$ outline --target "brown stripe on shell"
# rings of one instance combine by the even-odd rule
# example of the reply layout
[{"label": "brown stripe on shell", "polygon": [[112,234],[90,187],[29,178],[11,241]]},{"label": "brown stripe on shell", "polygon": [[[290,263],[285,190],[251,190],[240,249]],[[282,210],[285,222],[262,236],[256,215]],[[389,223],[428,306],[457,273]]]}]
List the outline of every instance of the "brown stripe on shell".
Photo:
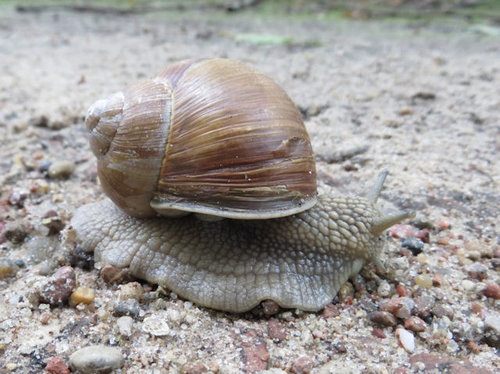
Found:
[{"label": "brown stripe on shell", "polygon": [[173,122],[170,131],[167,149],[158,185],[158,193],[155,200],[163,200],[184,202],[189,201],[207,205],[237,210],[255,210],[286,209],[314,198],[316,191],[316,178],[314,161],[310,140],[299,112],[281,87],[269,78],[240,62],[220,59],[192,63],[183,72],[174,90]]}]

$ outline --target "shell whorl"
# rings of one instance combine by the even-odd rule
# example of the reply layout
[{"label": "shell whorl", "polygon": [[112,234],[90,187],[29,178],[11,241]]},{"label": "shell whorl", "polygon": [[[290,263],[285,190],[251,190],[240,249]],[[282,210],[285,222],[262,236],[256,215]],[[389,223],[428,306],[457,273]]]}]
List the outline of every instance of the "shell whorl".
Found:
[{"label": "shell whorl", "polygon": [[122,210],[136,217],[154,216],[157,212],[168,216],[173,211],[184,211],[231,218],[256,219],[286,216],[308,209],[316,203],[316,172],[311,143],[299,112],[284,90],[268,77],[243,63],[224,59],[187,60],[171,65],[155,78],[141,82],[94,104],[89,111],[86,122],[90,135],[91,148],[98,159],[99,176],[105,192]]},{"label": "shell whorl", "polygon": [[129,87],[122,92],[115,93],[107,98],[96,102],[88,111],[86,125],[90,134],[89,141],[92,150],[98,160],[98,172],[100,181],[104,190],[117,206],[127,213],[137,217],[153,216],[157,213],[149,205],[154,195],[164,154],[170,123],[172,92],[168,82],[161,79],[143,81]]}]

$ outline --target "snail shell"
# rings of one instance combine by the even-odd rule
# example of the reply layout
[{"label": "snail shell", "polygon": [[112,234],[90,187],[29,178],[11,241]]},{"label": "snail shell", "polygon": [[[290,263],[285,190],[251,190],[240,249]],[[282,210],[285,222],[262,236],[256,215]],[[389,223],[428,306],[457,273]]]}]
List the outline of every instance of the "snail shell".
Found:
[{"label": "snail shell", "polygon": [[284,90],[268,77],[243,63],[224,59],[187,60],[171,65],[153,79],[140,82],[93,104],[87,114],[86,125],[90,135],[90,146],[97,158],[99,179],[105,192],[120,209],[135,217],[146,217],[160,214],[169,216],[190,212],[229,218],[258,219],[288,216],[308,209],[316,203],[316,175],[314,158],[309,137],[299,112]]}]

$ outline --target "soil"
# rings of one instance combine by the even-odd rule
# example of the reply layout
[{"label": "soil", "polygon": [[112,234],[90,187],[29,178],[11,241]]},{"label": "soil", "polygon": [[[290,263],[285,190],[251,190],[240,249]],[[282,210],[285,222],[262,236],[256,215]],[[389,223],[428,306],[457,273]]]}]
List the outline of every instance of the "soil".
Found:
[{"label": "soil", "polygon": [[[84,13],[59,9],[23,13],[2,5],[0,16],[0,318],[0,373],[65,372],[71,354],[83,347],[100,344],[120,348],[125,361],[118,373],[268,372],[273,373],[405,373],[428,372],[492,373],[500,371],[500,290],[499,206],[500,34],[495,26],[443,22],[424,25],[397,21],[369,21],[311,16],[277,16],[248,13],[231,15],[214,11],[205,13],[174,11],[143,14]],[[84,116],[91,103],[137,80],[151,77],[171,62],[194,57],[225,57],[241,60],[266,73],[284,87],[303,114],[315,150],[321,193],[365,193],[383,169],[390,171],[382,196],[383,207],[415,210],[418,217],[389,231],[389,243],[382,257],[388,271],[380,273],[371,263],[320,313],[306,313],[296,310],[273,310],[272,303],[245,314],[229,314],[200,307],[168,291],[115,273],[115,284],[72,246],[70,219],[80,205],[104,198],[97,179],[96,163],[85,138]],[[96,293],[88,300],[68,303],[69,293],[84,285]],[[414,244],[402,243],[405,237],[415,238]],[[60,280],[71,288],[53,286]]]}]

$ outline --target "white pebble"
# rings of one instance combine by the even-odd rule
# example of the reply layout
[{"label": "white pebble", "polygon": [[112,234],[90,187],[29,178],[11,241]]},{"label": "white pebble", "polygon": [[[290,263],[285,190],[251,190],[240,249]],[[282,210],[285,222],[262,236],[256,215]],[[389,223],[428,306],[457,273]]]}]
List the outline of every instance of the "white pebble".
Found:
[{"label": "white pebble", "polygon": [[377,291],[380,297],[386,297],[390,295],[391,291],[391,286],[387,281],[383,280],[378,287]]},{"label": "white pebble", "polygon": [[403,328],[398,328],[396,331],[396,336],[398,337],[399,341],[402,346],[407,352],[412,353],[415,351],[415,339],[413,334],[409,331]]},{"label": "white pebble", "polygon": [[165,315],[153,315],[144,319],[142,327],[142,330],[154,336],[165,336],[170,334],[170,328],[166,320]]},{"label": "white pebble", "polygon": [[121,353],[121,350],[117,348],[108,346],[89,346],[74,352],[70,357],[69,360],[71,368],[75,371],[77,370],[84,374],[88,374],[100,372],[110,372],[114,369],[118,369],[122,367],[124,363],[124,359]]},{"label": "white pebble", "polygon": [[128,337],[130,337],[132,334],[133,318],[129,316],[123,316],[119,318],[118,317],[117,324],[118,328],[121,335]]}]

